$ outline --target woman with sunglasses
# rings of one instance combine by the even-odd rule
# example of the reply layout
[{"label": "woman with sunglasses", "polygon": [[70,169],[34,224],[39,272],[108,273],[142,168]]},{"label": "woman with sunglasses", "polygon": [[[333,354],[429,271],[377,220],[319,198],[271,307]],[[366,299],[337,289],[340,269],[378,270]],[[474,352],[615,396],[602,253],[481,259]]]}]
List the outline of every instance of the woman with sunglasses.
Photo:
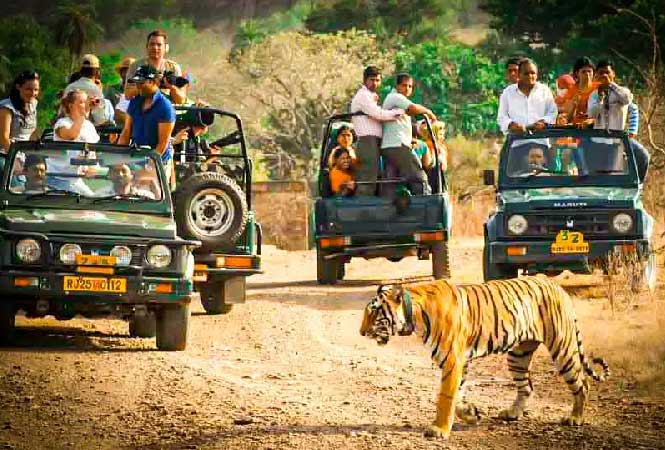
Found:
[{"label": "woman with sunglasses", "polygon": [[37,128],[37,98],[40,91],[40,79],[38,73],[31,71],[24,71],[17,75],[13,83],[8,97],[0,101],[0,153],[6,153],[13,141],[25,141],[30,140]]}]

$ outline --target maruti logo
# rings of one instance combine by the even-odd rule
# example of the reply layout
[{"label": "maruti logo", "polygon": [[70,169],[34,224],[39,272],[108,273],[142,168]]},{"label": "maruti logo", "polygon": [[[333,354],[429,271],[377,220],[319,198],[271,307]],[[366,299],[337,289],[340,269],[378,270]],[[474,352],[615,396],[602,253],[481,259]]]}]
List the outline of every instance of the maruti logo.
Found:
[{"label": "maruti logo", "polygon": [[585,202],[554,202],[552,207],[563,207],[567,208],[574,207],[585,207],[589,205]]}]

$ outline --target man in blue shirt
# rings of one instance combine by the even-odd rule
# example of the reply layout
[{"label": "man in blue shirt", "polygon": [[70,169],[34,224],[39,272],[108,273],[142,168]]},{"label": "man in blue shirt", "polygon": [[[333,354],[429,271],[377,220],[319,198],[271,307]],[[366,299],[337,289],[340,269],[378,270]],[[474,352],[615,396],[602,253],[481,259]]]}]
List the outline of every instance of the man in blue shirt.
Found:
[{"label": "man in blue shirt", "polygon": [[131,137],[134,144],[151,146],[161,156],[167,178],[172,178],[172,166],[173,150],[170,140],[176,119],[175,110],[171,103],[159,90],[160,76],[156,69],[148,65],[139,67],[134,75],[128,81],[136,83],[140,93],[130,101],[124,127],[118,141],[119,145],[128,145]]}]

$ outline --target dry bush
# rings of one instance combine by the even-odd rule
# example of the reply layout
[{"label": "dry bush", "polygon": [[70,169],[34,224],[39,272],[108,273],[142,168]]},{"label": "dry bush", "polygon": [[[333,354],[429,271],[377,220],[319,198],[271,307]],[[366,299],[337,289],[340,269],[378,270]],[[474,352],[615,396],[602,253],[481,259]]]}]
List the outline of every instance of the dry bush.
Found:
[{"label": "dry bush", "polygon": [[613,252],[609,253],[603,265],[606,273],[605,280],[606,293],[612,312],[623,310],[635,304],[638,300],[640,293],[645,291],[643,283],[644,271],[643,263],[635,251],[628,251],[626,252]]},{"label": "dry bush", "polygon": [[576,309],[587,354],[603,356],[609,363],[613,378],[620,380],[621,384],[627,387],[635,382],[637,388],[651,394],[658,393],[662,395],[662,391],[665,386],[665,304],[662,291],[659,291],[654,302],[633,305],[619,314],[612,313],[609,307],[599,311],[598,302],[576,302]]},{"label": "dry bush", "polygon": [[451,161],[449,167],[450,194],[453,205],[453,236],[462,237],[483,236],[483,225],[487,219],[491,210],[495,208],[495,194],[494,189],[483,185],[482,174],[483,169],[491,169],[496,170],[498,163],[498,150],[495,140],[473,140],[459,135],[447,141]]}]

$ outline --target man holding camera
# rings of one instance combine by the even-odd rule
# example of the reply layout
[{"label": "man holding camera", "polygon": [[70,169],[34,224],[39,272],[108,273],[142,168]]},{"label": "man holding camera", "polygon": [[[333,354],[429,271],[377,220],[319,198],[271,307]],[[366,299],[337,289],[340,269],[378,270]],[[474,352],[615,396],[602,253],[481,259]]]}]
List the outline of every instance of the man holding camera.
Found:
[{"label": "man holding camera", "polygon": [[173,149],[170,140],[174,128],[176,117],[174,108],[170,101],[160,92],[159,85],[160,75],[154,67],[149,65],[144,65],[139,67],[128,81],[137,86],[138,94],[130,100],[123,130],[118,140],[119,145],[128,145],[131,137],[135,145],[146,145],[152,147],[161,157],[167,177],[171,178],[172,172]]},{"label": "man holding camera", "polygon": [[173,104],[183,104],[186,100],[186,91],[187,79],[182,77],[182,70],[179,64],[164,57],[169,52],[168,36],[163,30],[155,30],[147,35],[146,47],[147,57],[136,60],[128,69],[126,86],[124,91],[126,98],[131,99],[139,94],[139,89],[131,80],[139,67],[147,65],[152,67],[161,75],[159,87],[164,95],[168,96]]}]

